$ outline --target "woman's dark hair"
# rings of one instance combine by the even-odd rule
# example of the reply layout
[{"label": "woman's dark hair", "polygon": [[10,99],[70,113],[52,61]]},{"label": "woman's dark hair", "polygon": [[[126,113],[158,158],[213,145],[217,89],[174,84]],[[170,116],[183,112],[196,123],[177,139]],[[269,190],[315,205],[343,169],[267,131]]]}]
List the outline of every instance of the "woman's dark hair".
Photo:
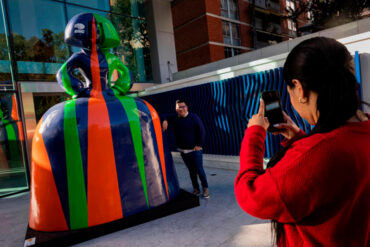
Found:
[{"label": "woman's dark hair", "polygon": [[[300,81],[304,89],[316,92],[318,94],[317,101],[317,109],[319,113],[319,118],[314,128],[311,133],[302,138],[310,136],[316,133],[322,133],[331,131],[345,124],[345,122],[355,114],[360,105],[360,100],[358,94],[358,84],[354,73],[353,58],[344,45],[333,39],[322,37],[316,37],[304,41],[299,44],[291,51],[286,60],[284,65],[283,76],[285,81],[290,88],[295,87],[291,80],[296,79]],[[276,243],[280,246],[286,246],[284,230],[282,223],[272,220],[272,228]],[[266,167],[273,167],[283,157],[291,145],[288,145],[273,156]]]}]

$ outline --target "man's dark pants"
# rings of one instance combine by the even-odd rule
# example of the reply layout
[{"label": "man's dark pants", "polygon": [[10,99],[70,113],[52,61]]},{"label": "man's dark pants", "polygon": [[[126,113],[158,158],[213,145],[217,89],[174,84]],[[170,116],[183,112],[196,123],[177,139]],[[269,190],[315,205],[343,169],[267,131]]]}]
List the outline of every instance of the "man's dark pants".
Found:
[{"label": "man's dark pants", "polygon": [[192,184],[194,189],[200,190],[199,185],[197,178],[197,174],[199,177],[203,188],[208,188],[208,185],[206,175],[203,166],[202,152],[201,150],[199,151],[195,151],[185,154],[181,152],[181,156],[183,160],[189,171],[190,176]]}]

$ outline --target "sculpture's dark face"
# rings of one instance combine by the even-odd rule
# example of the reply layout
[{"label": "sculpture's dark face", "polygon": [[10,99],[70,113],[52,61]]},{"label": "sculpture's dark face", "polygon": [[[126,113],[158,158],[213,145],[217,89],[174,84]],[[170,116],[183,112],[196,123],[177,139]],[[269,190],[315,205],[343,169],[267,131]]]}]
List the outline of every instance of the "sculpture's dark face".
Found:
[{"label": "sculpture's dark face", "polygon": [[84,13],[75,16],[69,21],[66,27],[65,32],[65,42],[70,45],[73,46],[89,49],[92,47],[93,37],[92,38],[93,31],[92,33],[93,28],[92,27],[93,23],[95,23],[96,37],[95,41],[97,46],[101,48],[112,48],[118,46],[120,41],[116,30],[110,21],[104,17],[96,14],[88,13]]},{"label": "sculpture's dark face", "polygon": [[[65,30],[65,42],[70,45],[79,47],[84,48],[91,48],[92,44],[91,43],[91,34],[92,26],[94,15],[90,13],[85,13],[87,14],[80,14],[73,17],[68,23]],[[99,39],[97,39],[97,42],[99,42]],[[99,37],[99,34],[96,36]]]}]

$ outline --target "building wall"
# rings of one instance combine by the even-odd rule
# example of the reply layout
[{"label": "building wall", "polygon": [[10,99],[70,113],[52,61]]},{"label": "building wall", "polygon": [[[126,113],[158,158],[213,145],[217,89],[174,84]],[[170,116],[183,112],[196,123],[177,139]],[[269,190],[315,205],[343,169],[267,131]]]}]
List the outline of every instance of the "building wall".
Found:
[{"label": "building wall", "polygon": [[[241,22],[244,22],[249,24],[247,25],[241,25],[241,29],[240,32],[242,45],[248,47],[253,47],[253,40],[251,24],[251,11],[249,1],[238,1],[239,14],[239,18]],[[243,53],[245,52],[249,52],[247,51],[243,51]]]},{"label": "building wall", "polygon": [[153,83],[165,83],[173,80],[172,75],[173,73],[177,72],[177,66],[173,24],[172,25],[171,5],[169,0],[154,0],[150,1],[146,1],[146,12],[150,45],[151,64],[153,73]]},{"label": "building wall", "polygon": [[206,11],[206,2],[203,0],[181,0],[179,1],[175,1],[172,5],[173,24],[175,40],[176,51],[178,70],[182,70],[210,62],[210,55],[208,42],[209,40]]},{"label": "building wall", "polygon": [[[259,1],[263,4],[257,7],[252,15],[252,6],[249,1],[243,0],[237,1],[238,13],[238,20],[234,20],[222,16],[221,5],[220,0],[187,0],[179,0],[173,2],[172,9],[178,69],[180,71],[226,58],[226,54],[225,47],[238,50],[232,53],[234,55],[251,51],[255,47],[260,48],[276,42],[284,41],[289,39],[287,20],[282,17],[286,7],[285,0],[279,0],[279,3],[274,1],[275,7],[271,7],[268,1]],[[254,44],[252,21],[257,15],[264,16],[265,20],[276,18],[275,24],[280,26],[281,32],[274,30],[272,36],[266,32],[267,20],[260,29],[265,32],[256,32],[256,39],[264,39],[264,41],[259,41]],[[240,38],[240,46],[231,45],[224,42],[223,29],[223,21],[234,23],[239,26]],[[190,55],[185,53],[195,54],[194,50],[199,50],[199,58],[189,61]],[[209,54],[204,52],[205,48],[202,46],[208,46]],[[277,9],[276,4],[279,4]]]},{"label": "building wall", "polygon": [[195,49],[193,49],[183,53],[177,54],[177,60],[182,62],[178,62],[178,69],[181,70],[188,68],[194,67],[194,65],[201,65],[205,63],[209,63],[210,61],[210,49],[209,45],[205,44],[207,45],[200,46]]},{"label": "building wall", "polygon": [[174,28],[178,27],[192,20],[205,14],[206,10],[205,0],[179,0],[173,2],[171,10],[172,12],[173,24]]}]

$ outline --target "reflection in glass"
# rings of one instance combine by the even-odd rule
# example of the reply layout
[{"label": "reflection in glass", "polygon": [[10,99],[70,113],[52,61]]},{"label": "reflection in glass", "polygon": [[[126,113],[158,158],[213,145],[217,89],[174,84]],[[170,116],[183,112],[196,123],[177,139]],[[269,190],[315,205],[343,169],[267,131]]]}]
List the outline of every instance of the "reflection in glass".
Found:
[{"label": "reflection in glass", "polygon": [[28,189],[28,185],[23,156],[23,150],[24,140],[22,123],[21,123],[18,112],[18,106],[15,94],[8,93],[10,94],[0,94],[0,196],[16,192],[22,190]]},{"label": "reflection in glass", "polygon": [[11,64],[9,58],[9,49],[7,40],[7,36],[4,27],[4,23],[3,18],[0,18],[0,89],[4,89],[6,90],[11,89],[9,90],[14,89],[13,86],[11,74]]},{"label": "reflection in glass", "polygon": [[19,0],[7,0],[10,23],[13,35],[13,40],[15,52],[15,58],[17,62],[19,80],[48,80],[55,81],[55,74],[62,64],[69,57],[67,45],[64,42],[64,28],[66,23],[63,4],[58,2],[43,0],[29,0],[25,1]]},{"label": "reflection in glass", "polygon": [[37,124],[41,118],[46,111],[53,106],[61,102],[66,101],[71,99],[71,97],[64,93],[62,94],[52,94],[54,95],[48,94],[34,94],[34,106],[35,112],[36,120]]},{"label": "reflection in glass", "polygon": [[121,42],[120,46],[116,48],[116,56],[120,58],[124,64],[128,66],[131,73],[135,82],[144,82],[152,80],[152,76],[150,56],[150,47],[147,28],[146,22],[144,20],[134,19],[126,17],[120,15],[110,14],[110,18],[117,29],[120,37]]},{"label": "reflection in glass", "polygon": [[[109,11],[110,9],[110,7],[109,0],[66,0],[67,3],[72,3],[84,6],[98,9],[106,11]],[[85,11],[88,12],[92,12],[90,11]]]},{"label": "reflection in glass", "polygon": [[145,8],[145,4],[146,0],[111,0],[111,10],[113,13],[120,14],[127,16],[138,17],[144,18],[146,17]]}]

